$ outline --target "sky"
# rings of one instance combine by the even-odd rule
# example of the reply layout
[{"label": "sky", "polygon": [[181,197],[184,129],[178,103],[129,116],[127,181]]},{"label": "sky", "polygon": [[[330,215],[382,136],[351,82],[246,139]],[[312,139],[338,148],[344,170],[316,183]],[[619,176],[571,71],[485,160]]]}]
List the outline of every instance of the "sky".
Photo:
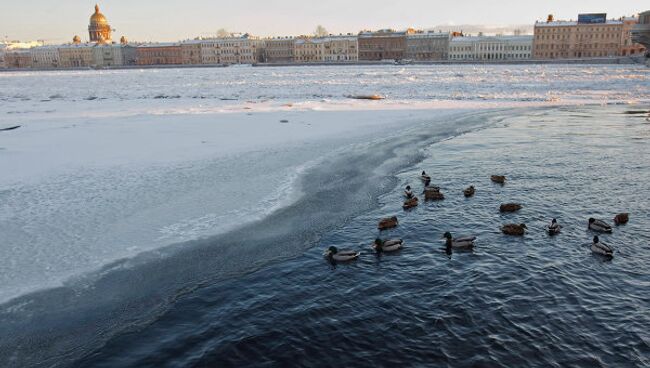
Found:
[{"label": "sky", "polygon": [[260,36],[275,36],[311,34],[319,23],[331,33],[356,33],[360,30],[385,28],[404,29],[410,27],[427,29],[439,25],[483,24],[488,25],[513,25],[532,24],[537,20],[544,20],[548,14],[554,14],[556,19],[576,19],[578,13],[595,12],[607,12],[609,18],[635,14],[650,9],[650,4],[640,0],[550,0],[540,1],[506,0],[496,1],[474,0],[447,1],[433,0],[338,0],[316,1],[294,0],[235,0],[227,1],[205,0],[105,0],[101,1],[77,0],[26,0],[14,1],[6,0],[0,7],[0,39],[19,40],[45,40],[48,44],[69,41],[75,35],[88,39],[87,26],[96,1],[114,30],[114,40],[125,34],[130,41],[172,41],[213,35],[222,28],[232,32],[246,32]]}]

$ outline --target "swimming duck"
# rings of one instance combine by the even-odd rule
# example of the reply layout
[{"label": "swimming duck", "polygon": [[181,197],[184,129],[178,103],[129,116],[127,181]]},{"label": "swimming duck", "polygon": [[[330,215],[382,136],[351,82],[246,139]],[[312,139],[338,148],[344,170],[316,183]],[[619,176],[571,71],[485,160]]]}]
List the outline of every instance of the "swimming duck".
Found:
[{"label": "swimming duck", "polygon": [[612,227],[602,220],[594,219],[595,218],[590,218],[588,228],[594,231],[600,232],[611,233],[612,231]]},{"label": "swimming duck", "polygon": [[425,171],[422,171],[422,172],[421,176],[420,176],[422,180],[426,182],[431,180],[431,177],[428,175],[427,175]]},{"label": "swimming duck", "polygon": [[350,261],[356,260],[360,256],[360,252],[357,252],[349,250],[338,250],[336,246],[331,246],[325,251],[324,255],[331,261],[345,262]]},{"label": "swimming duck", "polygon": [[500,212],[515,212],[521,209],[523,207],[519,204],[515,203],[507,203],[505,204],[501,204],[500,208]]},{"label": "swimming duck", "polygon": [[562,227],[560,226],[555,218],[553,218],[550,225],[547,228],[549,235],[555,235],[559,233],[560,233]]},{"label": "swimming duck", "polygon": [[601,243],[598,236],[594,236],[593,241],[591,248],[592,252],[602,255],[610,257],[614,256],[613,255],[613,249],[606,244],[605,243]]},{"label": "swimming duck", "polygon": [[378,224],[378,229],[380,230],[384,230],[392,228],[398,226],[398,220],[396,216],[392,216],[394,217],[381,219]]},{"label": "swimming duck", "polygon": [[408,186],[405,188],[404,195],[407,199],[411,199],[413,197],[413,193],[410,186]]},{"label": "swimming duck", "polygon": [[443,236],[446,240],[446,246],[449,251],[450,248],[461,249],[468,249],[473,248],[476,237],[470,236],[458,238],[453,238],[451,232],[446,232]]},{"label": "swimming duck", "polygon": [[620,213],[615,216],[614,221],[615,224],[618,225],[626,224],[629,220],[629,214],[627,213]]},{"label": "swimming duck", "polygon": [[522,223],[523,224],[509,224],[503,225],[501,229],[504,234],[508,235],[519,236],[523,236],[527,227],[526,225]]},{"label": "swimming duck", "polygon": [[475,192],[475,190],[474,186],[471,186],[467,188],[463,191],[465,197],[470,197],[474,196]]},{"label": "swimming duck", "polygon": [[492,175],[491,177],[491,181],[500,184],[504,184],[506,180],[506,177],[504,176],[496,175]]},{"label": "swimming duck", "polygon": [[442,200],[444,199],[444,195],[440,192],[440,187],[430,186],[425,188],[424,192],[425,196],[425,200]]},{"label": "swimming duck", "polygon": [[404,210],[407,210],[415,207],[418,206],[418,198],[416,197],[409,199],[404,202],[403,207]]},{"label": "swimming duck", "polygon": [[375,251],[379,253],[384,252],[393,252],[398,250],[402,248],[403,244],[403,240],[401,239],[382,240],[378,238],[373,243],[372,247]]}]

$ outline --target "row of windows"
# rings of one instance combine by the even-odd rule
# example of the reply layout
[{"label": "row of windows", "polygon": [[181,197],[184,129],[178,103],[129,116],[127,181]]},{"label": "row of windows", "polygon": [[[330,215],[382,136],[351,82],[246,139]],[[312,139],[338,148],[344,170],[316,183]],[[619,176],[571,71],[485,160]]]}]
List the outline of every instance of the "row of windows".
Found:
[{"label": "row of windows", "polygon": [[457,60],[497,60],[520,59],[528,59],[531,55],[528,53],[518,53],[516,54],[481,54],[477,55],[473,54],[460,54],[450,55],[450,59]]},{"label": "row of windows", "polygon": [[475,49],[479,51],[530,51],[532,47],[527,45],[526,46],[522,45],[509,46],[507,45],[485,45],[477,44],[479,45],[467,46],[456,46],[450,47],[450,51],[454,52],[471,51]]}]

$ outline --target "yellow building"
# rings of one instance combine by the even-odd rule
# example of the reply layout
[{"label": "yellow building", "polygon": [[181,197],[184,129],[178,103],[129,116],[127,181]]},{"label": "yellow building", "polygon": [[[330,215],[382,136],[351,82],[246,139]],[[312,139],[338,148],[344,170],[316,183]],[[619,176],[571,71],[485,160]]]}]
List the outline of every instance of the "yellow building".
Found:
[{"label": "yellow building", "polygon": [[551,14],[545,22],[536,22],[534,29],[534,35],[533,58],[538,59],[594,58],[601,57],[612,57],[628,55],[639,52],[640,48],[636,45],[629,44],[631,39],[630,33],[634,22],[629,19],[613,20],[606,20],[606,14],[581,14],[578,21],[556,21]]}]

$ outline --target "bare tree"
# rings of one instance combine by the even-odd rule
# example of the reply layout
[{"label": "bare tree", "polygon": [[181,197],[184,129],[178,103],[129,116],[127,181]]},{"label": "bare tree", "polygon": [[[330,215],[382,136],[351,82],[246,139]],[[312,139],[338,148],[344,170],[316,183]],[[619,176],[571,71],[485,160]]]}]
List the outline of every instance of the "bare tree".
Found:
[{"label": "bare tree", "polygon": [[315,30],[313,34],[317,37],[323,37],[329,35],[329,33],[326,28],[321,25],[318,25]]}]

